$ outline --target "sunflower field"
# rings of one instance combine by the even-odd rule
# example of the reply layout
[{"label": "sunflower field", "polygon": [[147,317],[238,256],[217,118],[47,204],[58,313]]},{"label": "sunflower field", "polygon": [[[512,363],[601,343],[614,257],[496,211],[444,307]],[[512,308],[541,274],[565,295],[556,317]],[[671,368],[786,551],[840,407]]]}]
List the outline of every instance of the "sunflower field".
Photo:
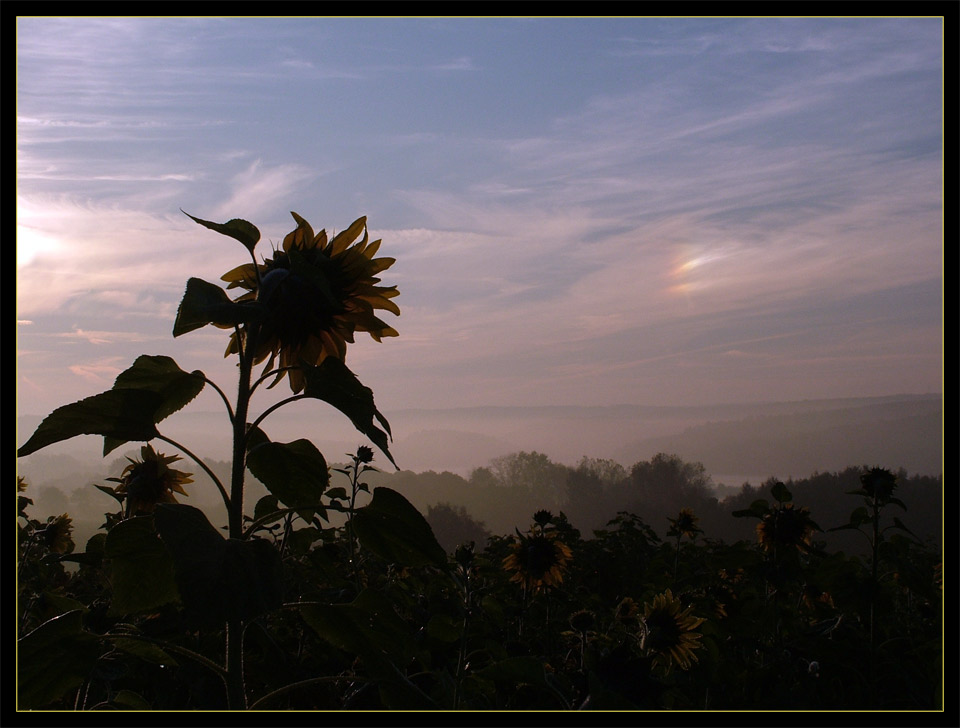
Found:
[{"label": "sunflower field", "polygon": [[[381,241],[369,242],[363,217],[329,240],[295,213],[296,227],[263,263],[253,255],[260,233],[249,221],[195,222],[241,243],[253,259],[221,277],[242,294],[233,300],[221,286],[191,277],[173,325],[174,337],[210,325],[228,331],[226,356],[238,358],[238,383],[233,399],[200,371],[186,371],[169,357],[141,355],[104,393],[55,409],[17,451],[20,457],[80,434],[102,435],[104,456],[127,443],[144,443],[119,475],[96,487],[113,503],[98,531],[79,549],[68,512],[42,521],[33,517],[30,484],[18,476],[17,703],[18,711],[549,711],[890,710],[938,712],[944,710],[942,552],[910,532],[897,474],[882,468],[862,468],[845,523],[823,523],[783,482],[769,482],[761,496],[728,516],[754,524],[752,540],[714,540],[692,507],[682,507],[662,525],[625,511],[586,535],[550,503],[530,514],[528,529],[443,547],[426,517],[396,488],[372,485],[378,458],[391,462],[389,423],[344,360],[357,331],[378,341],[398,334],[378,313],[399,314],[396,287],[378,285],[394,259],[376,256]],[[341,411],[370,442],[333,466],[310,439],[272,442],[262,425],[282,404],[313,399]],[[191,402],[207,386],[220,393],[232,447],[229,479],[220,477],[185,445],[163,435],[157,426]],[[224,526],[183,501],[201,470],[216,486],[228,517]],[[822,535],[859,530],[866,548],[862,555],[827,549]],[[256,415],[251,407],[258,387],[290,386],[290,397]],[[248,474],[267,487],[268,495],[244,502]]]}]

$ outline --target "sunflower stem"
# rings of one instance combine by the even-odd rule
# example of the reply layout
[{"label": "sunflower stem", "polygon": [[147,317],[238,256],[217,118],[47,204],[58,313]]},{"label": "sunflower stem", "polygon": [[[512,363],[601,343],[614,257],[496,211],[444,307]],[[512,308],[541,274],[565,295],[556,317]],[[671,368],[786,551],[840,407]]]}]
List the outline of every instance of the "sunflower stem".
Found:
[{"label": "sunflower stem", "polygon": [[222,483],[212,470],[198,457],[183,445],[172,439],[162,435],[158,435],[156,439],[166,442],[180,450],[200,466],[212,480],[220,492],[225,506],[229,515],[231,501]]},{"label": "sunflower stem", "polygon": [[[239,375],[238,390],[233,427],[233,441],[231,485],[229,516],[229,537],[240,540],[243,536],[243,499],[247,434],[247,417],[251,392],[251,375],[258,331],[256,326],[245,327],[242,332],[247,335],[245,347],[241,330],[237,328],[237,336],[239,359]],[[228,707],[234,710],[247,708],[243,680],[243,659],[242,646],[243,622],[239,619],[230,619],[226,625],[225,659],[227,674],[227,695]]]},{"label": "sunflower stem", "polygon": [[299,394],[280,401],[269,407],[252,423],[250,428],[251,430],[255,428],[272,412],[284,405],[301,399],[308,398],[308,395],[304,394]]},{"label": "sunflower stem", "polygon": [[231,404],[222,389],[213,381],[204,375],[203,378],[204,382],[212,386],[222,399],[228,412],[231,423],[234,421],[234,412]]}]

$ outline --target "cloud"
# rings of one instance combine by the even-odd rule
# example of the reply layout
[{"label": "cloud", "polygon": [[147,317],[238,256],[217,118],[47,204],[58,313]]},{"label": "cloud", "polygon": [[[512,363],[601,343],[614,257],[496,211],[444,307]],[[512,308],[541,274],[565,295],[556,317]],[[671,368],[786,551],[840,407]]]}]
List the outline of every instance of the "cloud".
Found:
[{"label": "cloud", "polygon": [[212,214],[219,218],[233,218],[241,215],[246,219],[255,219],[263,215],[275,212],[277,206],[281,201],[289,199],[296,190],[323,173],[319,170],[311,170],[302,165],[293,163],[268,166],[257,159],[244,170],[234,175],[228,184],[231,189],[228,199],[216,206]]},{"label": "cloud", "polygon": [[79,364],[68,366],[69,371],[75,375],[89,382],[99,385],[112,385],[116,378],[127,366],[118,366],[118,357],[112,357],[99,362],[88,364]]},{"label": "cloud", "polygon": [[[244,260],[238,245],[187,220],[176,208],[209,220],[249,219],[263,230],[289,231],[288,210],[319,197],[322,215],[341,221],[338,210],[359,208],[383,226],[381,254],[398,258],[383,279],[401,288],[398,342],[358,345],[350,364],[387,375],[402,396],[432,396],[455,380],[458,398],[577,398],[629,396],[638,382],[690,398],[710,395],[710,380],[683,393],[678,372],[708,371],[803,374],[790,361],[806,356],[820,368],[849,356],[893,356],[877,343],[880,330],[897,325],[881,294],[928,282],[942,270],[939,48],[935,24],[904,21],[655,21],[585,24],[584,77],[562,77],[548,56],[504,70],[491,36],[466,34],[458,45],[395,47],[377,57],[360,53],[348,74],[335,70],[346,41],[321,23],[282,22],[271,26],[269,43],[238,53],[265,25],[235,20],[156,21],[157,42],[144,53],[145,23],[71,20],[28,23],[19,48],[26,87],[18,101],[18,318],[32,321],[30,344],[54,334],[86,352],[82,371],[92,384],[105,341],[131,355],[144,343],[124,336],[140,326],[147,337],[166,337],[188,275],[212,280]],[[507,112],[488,124],[462,107],[464,95],[434,93],[429,84],[467,79],[459,71],[473,72]],[[193,359],[210,345],[217,359],[226,343],[221,332],[198,332],[170,345]],[[927,333],[928,313],[914,307],[912,326]],[[524,24],[545,41],[555,23]],[[869,299],[874,316],[840,305]],[[907,333],[897,335],[925,352],[922,335]],[[612,42],[594,44],[600,26]]]}]

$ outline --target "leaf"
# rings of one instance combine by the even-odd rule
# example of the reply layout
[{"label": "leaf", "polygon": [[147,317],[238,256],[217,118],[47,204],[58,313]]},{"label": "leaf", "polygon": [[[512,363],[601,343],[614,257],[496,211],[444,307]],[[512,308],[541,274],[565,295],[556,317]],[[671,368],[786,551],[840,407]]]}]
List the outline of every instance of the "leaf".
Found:
[{"label": "leaf", "polygon": [[859,526],[855,525],[852,523],[848,523],[846,524],[828,529],[828,532],[843,530],[858,530]]},{"label": "leaf", "polygon": [[899,506],[902,510],[906,511],[907,509],[906,505],[899,499],[894,497],[890,497],[886,500],[888,504],[894,504]]},{"label": "leaf", "polygon": [[[159,393],[138,389],[114,389],[58,408],[44,419],[30,438],[17,452],[17,457],[23,457],[51,444],[84,434],[100,435],[122,441],[149,441],[159,434],[155,427],[154,413],[163,405],[163,398]],[[104,456],[110,452],[105,441]]]},{"label": "leaf", "polygon": [[100,655],[99,639],[82,629],[82,611],[75,610],[48,620],[17,641],[17,709],[42,709],[81,685],[90,673]]},{"label": "leaf", "polygon": [[321,497],[329,483],[329,472],[323,455],[308,439],[300,439],[290,443],[262,442],[251,449],[247,457],[247,466],[256,478],[262,482],[272,494],[288,507],[296,509],[298,514],[308,522],[316,511],[322,510]]},{"label": "leaf", "polygon": [[149,610],[178,600],[179,596],[174,576],[173,560],[156,532],[152,516],[138,516],[120,522],[107,533],[104,556],[110,559],[111,581],[114,595],[108,612],[112,617]]},{"label": "leaf", "polygon": [[203,627],[215,627],[230,619],[251,619],[281,605],[280,558],[275,548],[267,541],[257,538],[246,540],[224,539],[199,509],[182,504],[159,504],[153,516],[160,537],[172,556],[177,585],[188,619]]},{"label": "leaf", "polygon": [[457,623],[453,618],[448,615],[440,613],[432,616],[428,622],[426,628],[426,634],[430,637],[439,641],[451,643],[455,642],[461,638],[462,628],[462,623]]},{"label": "leaf", "polygon": [[200,225],[235,239],[242,243],[248,250],[252,252],[260,238],[260,231],[251,223],[245,220],[239,219],[232,219],[225,223],[215,223],[197,218],[187,213],[181,209],[182,212]]},{"label": "leaf", "polygon": [[362,545],[387,562],[411,566],[423,566],[428,565],[443,567],[447,565],[446,552],[438,543],[430,526],[417,509],[399,493],[385,487],[376,487],[370,504],[355,511],[352,523],[354,530]]},{"label": "leaf", "polygon": [[184,295],[179,306],[172,335],[176,337],[212,323],[219,326],[231,327],[256,321],[261,314],[261,305],[255,302],[238,303],[231,301],[224,290],[216,285],[192,276],[188,280]]},{"label": "leaf", "polygon": [[172,666],[176,666],[178,664],[175,659],[166,652],[159,646],[155,644],[137,639],[127,637],[117,636],[111,638],[113,645],[122,651],[140,658],[153,664]]},{"label": "leaf", "polygon": [[[380,448],[399,471],[399,469],[388,449],[389,424],[382,414],[376,409],[372,390],[362,384],[340,359],[335,357],[327,357],[317,366],[304,365],[303,369],[306,382],[304,394],[327,402],[349,417],[356,429],[365,435]],[[374,424],[374,418],[382,425],[383,431]]]},{"label": "leaf", "polygon": [[139,694],[127,689],[121,689],[112,698],[111,703],[125,710],[142,710],[140,711],[152,710],[152,706]]},{"label": "leaf", "polygon": [[163,396],[163,404],[155,413],[157,423],[182,408],[196,397],[204,389],[205,379],[201,371],[187,372],[181,369],[171,357],[160,355],[156,356],[142,355],[137,358],[132,366],[118,375],[112,389],[138,389],[156,392]]},{"label": "leaf", "polygon": [[544,665],[538,658],[526,656],[518,656],[504,659],[487,666],[476,672],[478,676],[488,679],[506,681],[514,685],[525,684],[547,687]]},{"label": "leaf", "polygon": [[279,510],[278,499],[275,495],[267,494],[259,499],[255,505],[253,519],[255,521],[272,516],[271,520],[264,521],[262,525],[266,525],[281,519],[284,514],[276,512]]},{"label": "leaf", "polygon": [[912,536],[919,542],[919,538],[908,528],[902,522],[899,518],[895,517],[893,519],[894,526],[893,524],[892,528],[897,528],[904,531]]},{"label": "leaf", "polygon": [[113,498],[118,501],[119,505],[123,503],[124,497],[123,495],[118,495],[114,489],[108,486],[104,486],[96,484],[94,484],[94,487],[109,495]]},{"label": "leaf", "polygon": [[828,531],[834,531],[848,529],[858,529],[862,524],[871,522],[871,518],[866,508],[861,506],[852,511],[848,523],[834,528],[828,529]]},{"label": "leaf", "polygon": [[754,517],[761,518],[769,512],[769,503],[764,499],[758,499],[753,501],[748,509],[734,511],[732,514],[735,517]]},{"label": "leaf", "polygon": [[438,706],[397,669],[396,665],[406,665],[412,659],[417,645],[410,626],[397,615],[391,600],[382,594],[368,589],[362,592],[352,603],[328,605],[313,604],[301,606],[301,617],[322,638],[339,649],[361,658],[368,673],[379,685],[381,698],[386,706],[395,709],[412,709]]},{"label": "leaf", "polygon": [[780,503],[790,502],[792,499],[792,494],[782,482],[776,482],[771,489],[771,493],[776,500]]},{"label": "leaf", "polygon": [[[204,389],[205,381],[203,373],[199,371],[189,373],[182,370],[171,357],[142,355],[137,358],[132,366],[118,375],[114,383],[113,389],[137,389],[155,392],[163,397],[162,405],[154,412],[154,424],[158,423],[183,407],[195,398]],[[122,445],[125,441],[114,441],[110,438],[111,442],[105,444],[111,450]]]}]

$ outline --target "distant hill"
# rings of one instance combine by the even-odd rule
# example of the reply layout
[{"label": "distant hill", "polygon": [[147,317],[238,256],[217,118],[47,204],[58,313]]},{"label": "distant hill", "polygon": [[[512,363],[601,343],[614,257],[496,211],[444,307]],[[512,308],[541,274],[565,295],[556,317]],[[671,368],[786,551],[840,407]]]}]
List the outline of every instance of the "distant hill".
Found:
[{"label": "distant hill", "polygon": [[851,465],[867,465],[906,469],[910,474],[939,475],[942,471],[942,406],[940,398],[911,398],[772,415],[757,415],[740,419],[707,423],[687,428],[679,433],[639,440],[621,449],[617,456],[622,463],[647,459],[659,452],[675,453],[685,460],[701,462],[708,473],[761,473],[782,478],[808,476],[814,472],[836,471]]},{"label": "distant hill", "polygon": [[[573,465],[583,456],[614,459],[627,467],[661,452],[676,454],[685,460],[702,462],[709,474],[750,473],[764,476],[799,477],[852,465],[877,464],[918,474],[937,475],[941,472],[942,430],[942,399],[940,395],[896,395],[877,397],[672,407],[635,405],[597,406],[487,407],[385,410],[395,436],[391,449],[399,466],[406,471],[447,470],[466,476],[473,468],[488,464],[495,457],[523,450],[543,452],[555,462]],[[271,415],[263,427],[276,442],[309,437],[333,463],[366,441],[342,414],[329,408],[299,404]],[[229,457],[229,437],[223,413],[184,409],[161,423],[160,430],[204,457],[221,460]],[[83,436],[45,449],[18,462],[18,467],[31,471],[51,454],[69,455],[102,468],[100,437]],[[18,418],[18,445],[26,441],[43,417],[25,415]],[[384,457],[378,455],[376,465],[390,468]]]}]

